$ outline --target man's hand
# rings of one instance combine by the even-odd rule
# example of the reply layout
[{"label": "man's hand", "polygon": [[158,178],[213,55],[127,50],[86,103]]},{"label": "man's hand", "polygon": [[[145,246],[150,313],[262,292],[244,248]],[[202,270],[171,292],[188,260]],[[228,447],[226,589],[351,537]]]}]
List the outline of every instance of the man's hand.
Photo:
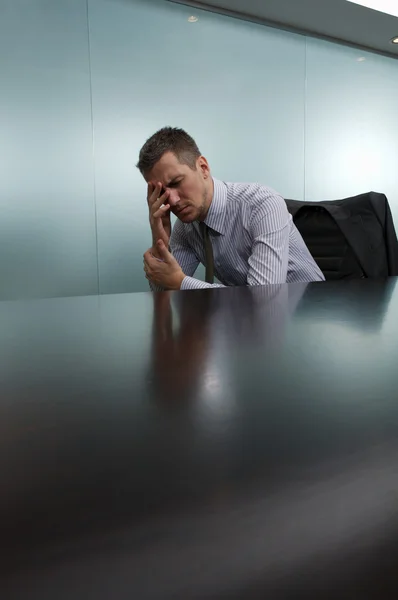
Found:
[{"label": "man's hand", "polygon": [[156,245],[156,248],[152,248],[144,254],[144,269],[147,279],[153,283],[167,290],[176,290],[180,289],[183,280],[185,276],[179,264],[168,250],[163,241],[159,240]]},{"label": "man's hand", "polygon": [[152,235],[153,247],[156,248],[156,244],[158,240],[162,240],[166,248],[168,248],[171,234],[170,207],[167,203],[169,195],[168,190],[161,196],[162,187],[161,183],[150,182],[148,185],[148,193],[147,197],[149,212],[149,219]]}]

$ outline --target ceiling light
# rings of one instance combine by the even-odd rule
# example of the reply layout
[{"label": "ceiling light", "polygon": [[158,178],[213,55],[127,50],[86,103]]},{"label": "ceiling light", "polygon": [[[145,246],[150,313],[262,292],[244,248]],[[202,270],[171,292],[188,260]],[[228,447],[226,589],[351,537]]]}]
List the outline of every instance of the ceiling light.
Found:
[{"label": "ceiling light", "polygon": [[398,45],[398,36],[396,37],[394,37],[391,41],[392,44],[394,44]]},{"label": "ceiling light", "polygon": [[189,22],[193,23],[198,21],[198,17],[194,16],[190,16],[188,19],[188,23]]},{"label": "ceiling light", "polygon": [[359,57],[357,60],[357,62],[363,62],[367,59],[364,57]]},{"label": "ceiling light", "polygon": [[398,17],[398,0],[348,0],[349,2],[357,4],[367,8]]}]

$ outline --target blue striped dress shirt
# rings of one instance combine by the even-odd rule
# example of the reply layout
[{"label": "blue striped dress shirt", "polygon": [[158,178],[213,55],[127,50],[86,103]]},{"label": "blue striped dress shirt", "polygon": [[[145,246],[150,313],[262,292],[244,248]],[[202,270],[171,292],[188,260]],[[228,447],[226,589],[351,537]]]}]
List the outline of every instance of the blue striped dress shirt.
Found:
[{"label": "blue striped dress shirt", "polygon": [[227,183],[214,179],[214,194],[205,222],[208,227],[213,248],[215,275],[222,284],[209,284],[192,277],[200,263],[205,264],[205,250],[202,236],[197,222],[187,224],[178,220],[174,226],[170,242],[171,251],[186,276],[181,286],[182,290],[229,286],[255,285],[300,282],[323,281],[324,276],[311,255],[294,223],[283,198],[270,188],[257,184]]}]

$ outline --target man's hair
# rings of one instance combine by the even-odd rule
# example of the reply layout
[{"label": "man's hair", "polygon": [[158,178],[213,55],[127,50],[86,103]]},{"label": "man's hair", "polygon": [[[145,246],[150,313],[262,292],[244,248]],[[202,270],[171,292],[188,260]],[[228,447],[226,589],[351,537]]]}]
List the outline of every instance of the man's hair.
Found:
[{"label": "man's hair", "polygon": [[148,173],[162,157],[166,152],[171,152],[176,156],[180,163],[188,165],[192,170],[196,170],[196,161],[201,155],[198,146],[192,137],[180,128],[164,127],[151,136],[145,143],[141,149],[139,155],[139,160],[136,166],[140,171],[142,175]]}]

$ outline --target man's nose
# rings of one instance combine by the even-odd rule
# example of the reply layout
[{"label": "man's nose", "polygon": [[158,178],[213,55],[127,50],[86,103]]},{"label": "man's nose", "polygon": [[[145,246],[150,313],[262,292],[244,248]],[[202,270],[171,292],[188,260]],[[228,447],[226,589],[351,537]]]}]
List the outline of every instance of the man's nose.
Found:
[{"label": "man's nose", "polygon": [[180,200],[177,190],[171,189],[169,191],[169,195],[168,202],[171,207],[173,207],[177,205]]}]

